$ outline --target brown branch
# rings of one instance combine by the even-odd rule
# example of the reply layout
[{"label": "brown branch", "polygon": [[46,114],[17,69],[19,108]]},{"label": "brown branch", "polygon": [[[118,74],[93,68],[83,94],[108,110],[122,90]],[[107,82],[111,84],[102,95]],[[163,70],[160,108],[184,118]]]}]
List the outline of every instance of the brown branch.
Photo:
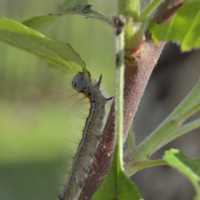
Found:
[{"label": "brown branch", "polygon": [[[145,89],[147,83],[154,67],[159,57],[164,46],[165,42],[160,42],[156,47],[151,37],[147,32],[145,43],[141,45],[137,52],[141,52],[134,57],[130,59],[130,55],[126,56],[125,54],[125,59],[126,66],[125,70],[124,101],[124,140],[125,140],[134,116],[136,112],[141,98]],[[89,176],[86,182],[81,195],[79,199],[82,200],[91,199],[93,195],[97,190],[105,179],[110,167],[112,160],[112,156],[114,145],[114,104],[113,102],[108,118],[107,122],[104,129],[104,135],[97,151],[96,160],[93,164],[92,168],[90,171]],[[162,24],[170,20],[183,2],[185,0],[166,0],[164,6],[165,10],[163,10],[163,4],[159,7],[154,19],[158,23]],[[136,55],[136,51],[132,51],[132,52]],[[162,9],[162,12],[159,11]]]},{"label": "brown branch", "polygon": [[159,24],[163,24],[171,20],[178,10],[179,8],[185,0],[165,0],[158,8],[156,13],[155,14],[153,18],[154,21]]}]

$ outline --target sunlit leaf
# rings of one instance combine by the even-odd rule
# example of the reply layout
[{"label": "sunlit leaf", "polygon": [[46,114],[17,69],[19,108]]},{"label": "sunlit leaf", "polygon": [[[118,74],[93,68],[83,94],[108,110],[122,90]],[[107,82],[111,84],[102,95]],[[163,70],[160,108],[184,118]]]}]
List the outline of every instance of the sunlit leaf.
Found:
[{"label": "sunlit leaf", "polygon": [[180,43],[182,51],[186,51],[191,49],[194,48],[200,48],[200,1],[198,0],[187,0],[180,8],[174,17],[171,21],[162,25],[158,25],[152,21],[150,23],[150,28],[149,28],[153,38],[156,44],[160,41],[174,41]]},{"label": "sunlit leaf", "polygon": [[38,32],[19,23],[8,19],[0,19],[0,41],[29,52],[34,54],[44,59],[51,64],[62,69],[69,71],[79,71],[85,67],[85,63],[69,44],[62,43],[46,36]]},{"label": "sunlit leaf", "polygon": [[196,195],[194,199],[200,199],[200,188],[198,182],[199,180],[200,182],[200,165],[198,162],[190,160],[190,159],[183,154],[183,153],[176,149],[172,149],[170,150],[165,152],[164,160],[170,165],[188,178],[191,182],[195,188],[197,194]]}]

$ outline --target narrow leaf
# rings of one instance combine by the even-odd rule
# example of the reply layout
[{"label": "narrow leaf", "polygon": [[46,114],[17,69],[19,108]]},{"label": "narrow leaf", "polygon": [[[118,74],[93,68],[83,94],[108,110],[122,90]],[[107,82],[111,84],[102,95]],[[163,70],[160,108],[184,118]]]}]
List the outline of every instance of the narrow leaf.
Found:
[{"label": "narrow leaf", "polygon": [[197,162],[193,161],[186,157],[183,153],[176,149],[172,149],[170,150],[165,152],[164,160],[170,165],[188,178],[191,182],[195,188],[197,194],[195,197],[195,199],[200,199],[200,188],[198,182],[200,179],[200,164]]},{"label": "narrow leaf", "polygon": [[187,51],[193,48],[200,48],[200,1],[194,0],[187,0],[180,8],[174,17],[171,21],[162,25],[158,25],[152,21],[151,21],[149,29],[156,44],[161,40],[164,41],[175,41],[180,43],[182,51]]},{"label": "narrow leaf", "polygon": [[106,15],[95,10],[90,8],[90,6],[86,6],[82,8],[78,8],[75,10],[67,10],[63,12],[61,12],[57,14],[50,14],[33,17],[22,22],[22,24],[42,32],[53,22],[57,19],[64,16],[71,14],[83,15],[84,16],[87,18],[94,18],[102,21],[110,25],[112,25],[112,23],[109,17],[109,16]]},{"label": "narrow leaf", "polygon": [[23,50],[27,51],[36,55],[44,59],[51,64],[60,68],[64,69],[68,71],[79,71],[85,67],[85,62],[80,58],[79,54],[74,51],[72,47],[68,44],[62,43],[51,38],[45,36],[38,32],[19,23],[8,19],[0,19],[0,41],[6,43]]},{"label": "narrow leaf", "polygon": [[55,13],[50,13],[50,14],[33,17],[22,22],[22,24],[42,32],[46,30],[46,29],[52,22],[61,17],[70,14],[74,14],[83,15],[87,18],[95,18],[105,22],[111,25],[111,20],[110,22],[109,17],[104,14],[97,11],[91,8],[92,5],[90,5],[88,4],[88,0],[65,0]]}]

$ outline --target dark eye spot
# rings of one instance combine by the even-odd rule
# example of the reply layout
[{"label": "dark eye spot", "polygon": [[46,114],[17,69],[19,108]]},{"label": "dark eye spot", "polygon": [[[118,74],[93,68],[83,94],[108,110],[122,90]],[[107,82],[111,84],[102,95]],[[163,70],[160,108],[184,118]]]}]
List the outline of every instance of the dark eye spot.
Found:
[{"label": "dark eye spot", "polygon": [[75,81],[74,86],[75,88],[77,86]]},{"label": "dark eye spot", "polygon": [[91,96],[91,92],[90,93],[89,91],[88,96]]}]

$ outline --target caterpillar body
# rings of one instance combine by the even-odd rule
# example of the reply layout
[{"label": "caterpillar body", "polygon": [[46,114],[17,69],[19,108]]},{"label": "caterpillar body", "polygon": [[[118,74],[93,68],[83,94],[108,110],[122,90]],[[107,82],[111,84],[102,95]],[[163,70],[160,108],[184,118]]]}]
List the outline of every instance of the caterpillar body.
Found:
[{"label": "caterpillar body", "polygon": [[59,195],[59,200],[77,200],[79,197],[90,169],[95,157],[95,154],[103,133],[101,129],[103,125],[103,118],[105,114],[105,106],[106,102],[114,98],[112,97],[106,99],[102,94],[100,90],[100,85],[102,78],[102,74],[97,82],[92,82],[90,72],[86,75],[80,71],[73,79],[72,83],[72,87],[78,92],[83,94],[89,99],[90,103],[90,109],[89,114],[86,120],[84,129],[83,130],[82,138],[80,142],[75,156],[72,163],[72,166],[69,173],[68,178],[61,195]]}]

